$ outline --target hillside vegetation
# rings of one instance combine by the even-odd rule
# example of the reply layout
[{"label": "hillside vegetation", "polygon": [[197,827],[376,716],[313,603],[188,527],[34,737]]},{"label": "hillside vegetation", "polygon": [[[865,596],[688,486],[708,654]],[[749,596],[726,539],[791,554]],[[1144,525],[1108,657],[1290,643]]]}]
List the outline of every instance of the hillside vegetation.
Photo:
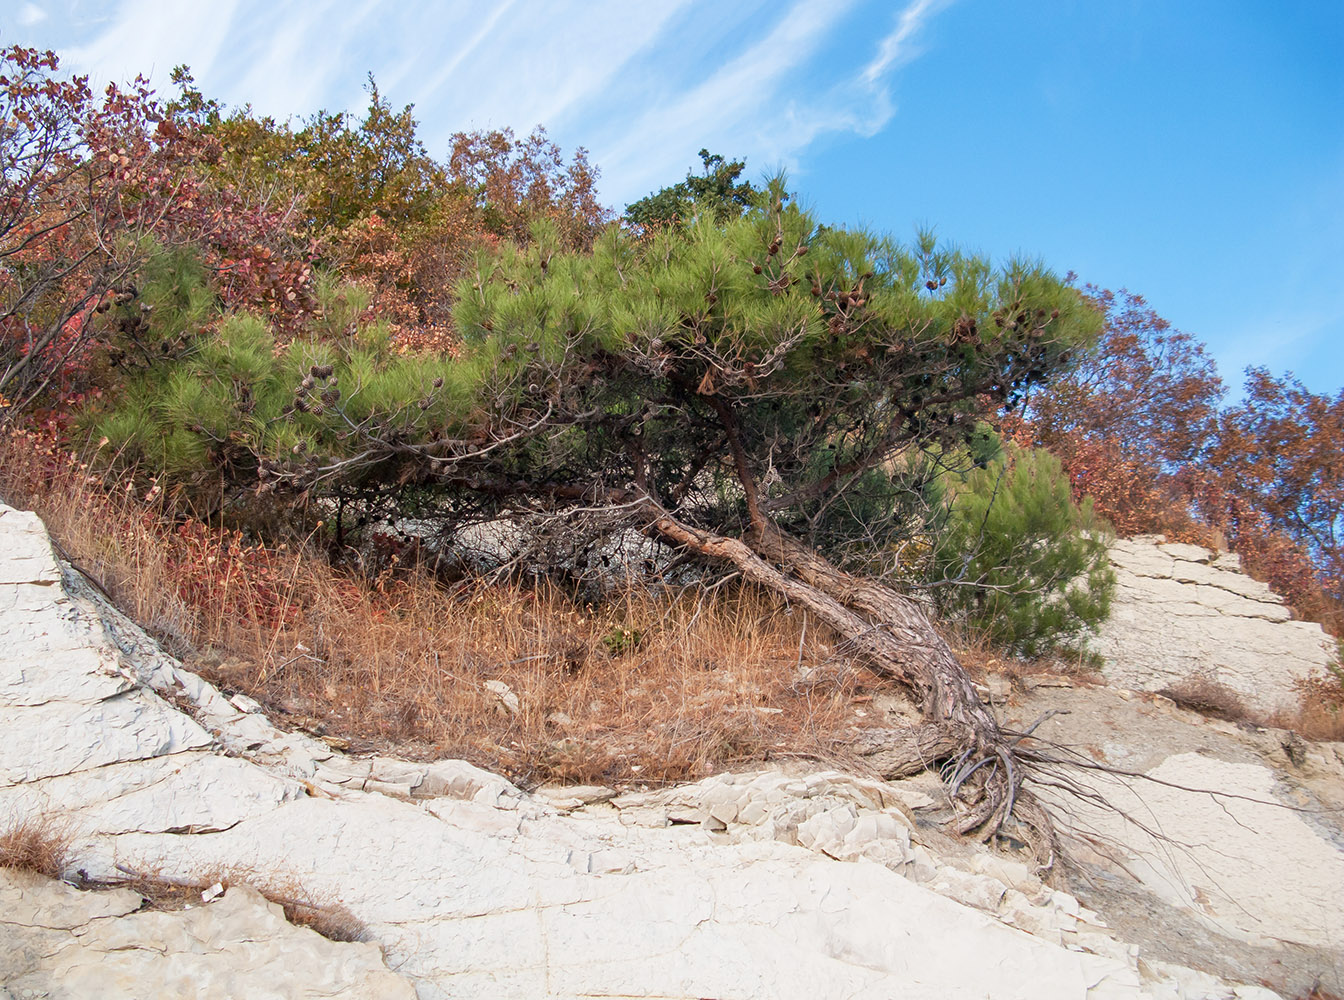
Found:
[{"label": "hillside vegetation", "polygon": [[[854,737],[856,689],[882,681],[902,686],[917,707],[909,768],[938,765],[964,805],[955,827],[987,837],[1016,821],[1047,843],[1050,825],[1024,785],[1034,754],[997,723],[945,635],[1014,655],[1079,657],[1108,604],[1107,535],[1152,532],[1234,548],[1252,570],[1338,636],[1343,617],[1344,396],[1315,396],[1291,378],[1254,370],[1235,407],[1202,345],[1167,326],[1139,297],[1080,285],[1035,261],[994,262],[918,232],[911,241],[829,225],[798,207],[781,178],[745,183],[742,163],[701,151],[704,169],[615,214],[597,200],[597,171],[581,148],[567,159],[542,130],[459,133],[442,159],[421,144],[410,108],[394,109],[371,80],[365,116],[323,113],[282,123],[218,105],[179,68],[170,100],[139,84],[94,95],[47,54],[10,47],[0,75],[0,489],[8,502],[39,510],[77,565],[227,687],[251,692],[335,740],[382,739],[471,758],[528,778],[672,780],[765,755],[833,753]],[[1344,703],[1338,683],[1321,682],[1317,703]]]}]

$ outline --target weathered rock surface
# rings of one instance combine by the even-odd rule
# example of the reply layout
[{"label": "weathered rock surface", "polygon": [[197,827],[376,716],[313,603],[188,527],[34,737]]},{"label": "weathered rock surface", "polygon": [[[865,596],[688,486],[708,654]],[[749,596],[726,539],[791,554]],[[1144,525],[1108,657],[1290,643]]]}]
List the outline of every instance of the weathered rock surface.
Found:
[{"label": "weathered rock surface", "polygon": [[201,997],[283,1000],[295,997],[359,1000],[413,1000],[414,987],[385,967],[380,949],[374,944],[335,944],[315,932],[288,924],[280,907],[246,886],[233,888],[212,904],[174,912],[140,911],[141,896],[126,889],[87,893],[35,874],[0,871],[0,998],[43,997],[52,1000],[144,1000],[196,1000]]},{"label": "weathered rock surface", "polygon": [[1119,689],[1028,683],[1003,709],[1008,726],[1020,729],[1048,713],[1037,734],[1074,749],[1083,759],[1127,773],[1073,770],[1068,776],[1106,797],[1114,808],[1104,808],[1038,785],[1038,794],[1058,797],[1057,815],[1075,863],[1057,880],[1104,917],[1118,935],[1142,945],[1144,955],[1184,965],[1193,964],[1231,980],[1271,981],[1287,996],[1306,996],[1318,981],[1327,994],[1344,994],[1344,744],[1307,743],[1288,731],[1234,724],[1182,710],[1165,697]]},{"label": "weathered rock surface", "polygon": [[[919,812],[940,806],[936,783],[891,784],[838,774],[725,774],[682,788],[617,795],[594,787],[534,796],[463,762],[412,763],[388,758],[353,760],[306,736],[278,731],[245,699],[229,699],[164,655],[127,620],[95,604],[73,575],[64,580],[35,518],[0,506],[0,554],[23,553],[0,587],[0,634],[25,637],[0,643],[0,710],[8,726],[0,776],[0,827],[13,818],[45,816],[72,831],[76,866],[95,879],[112,879],[127,869],[181,879],[242,870],[256,883],[299,884],[310,896],[348,908],[420,998],[718,997],[1103,998],[1270,998],[1272,993],[1158,961],[1109,933],[1102,918],[1068,894],[1046,887],[1025,864],[946,841],[919,821]],[[13,922],[38,935],[61,925],[59,900]],[[78,942],[60,948],[61,968],[92,967],[99,949]],[[195,996],[320,996],[340,993],[291,992],[277,976],[272,994],[203,988]],[[1251,930],[1272,939],[1283,920],[1276,910]],[[356,989],[363,967],[346,957],[347,979],[331,988]],[[193,721],[159,697],[154,688],[195,709]],[[93,909],[126,905],[101,895],[83,897]],[[206,914],[246,894],[232,893],[191,913]],[[54,652],[36,659],[23,650],[30,638]],[[135,918],[96,911],[110,929]],[[70,987],[48,977],[51,995]],[[1342,922],[1328,907],[1317,916]],[[268,923],[256,943],[272,940]]]},{"label": "weathered rock surface", "polygon": [[1249,707],[1264,713],[1297,708],[1299,697],[1296,681],[1323,672],[1335,654],[1334,645],[1318,624],[1293,620],[1282,600],[1265,585],[1243,574],[1236,554],[1217,554],[1197,546],[1163,541],[1160,535],[1115,540],[1110,551],[1117,581],[1110,617],[1090,646],[1105,659],[1104,672],[1111,684],[1155,692],[1202,676],[1235,691]]},{"label": "weathered rock surface", "polygon": [[[1344,947],[1344,928],[1339,919],[1344,892],[1344,851],[1316,834],[1300,813],[1275,798],[1275,775],[1263,765],[1230,762],[1196,752],[1173,755],[1138,778],[1113,778],[1100,786],[1115,809],[1071,808],[1074,825],[1085,828],[1091,838],[1117,852],[1132,873],[1166,902],[1192,909],[1223,933],[1262,945],[1270,939],[1334,949]],[[1160,827],[1152,825],[1152,817],[1161,817]]]}]

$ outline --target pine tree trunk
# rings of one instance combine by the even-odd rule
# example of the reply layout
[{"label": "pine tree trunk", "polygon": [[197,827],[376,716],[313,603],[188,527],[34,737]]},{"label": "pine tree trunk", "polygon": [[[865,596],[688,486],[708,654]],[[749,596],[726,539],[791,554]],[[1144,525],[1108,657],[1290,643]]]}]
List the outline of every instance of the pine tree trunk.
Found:
[{"label": "pine tree trunk", "polygon": [[745,541],[695,529],[661,511],[653,519],[652,530],[662,537],[712,559],[730,563],[746,578],[803,607],[842,636],[857,658],[876,673],[902,683],[919,697],[927,729],[892,743],[887,775],[906,774],[940,763],[936,757],[920,761],[925,753],[937,753],[954,763],[943,775],[969,809],[954,823],[959,833],[979,829],[985,837],[992,835],[1009,815],[1019,797],[1024,770],[1015,757],[1012,745],[977,694],[965,670],[918,603],[880,584],[849,575],[768,523]]},{"label": "pine tree trunk", "polygon": [[884,585],[840,570],[813,550],[782,533],[775,525],[767,523],[763,530],[755,532],[746,539],[757,554],[829,596],[889,634],[894,639],[892,662],[872,665],[875,670],[907,686],[919,696],[924,716],[931,722],[951,721],[997,739],[997,723],[976,693],[970,679],[952,651],[918,603]]}]

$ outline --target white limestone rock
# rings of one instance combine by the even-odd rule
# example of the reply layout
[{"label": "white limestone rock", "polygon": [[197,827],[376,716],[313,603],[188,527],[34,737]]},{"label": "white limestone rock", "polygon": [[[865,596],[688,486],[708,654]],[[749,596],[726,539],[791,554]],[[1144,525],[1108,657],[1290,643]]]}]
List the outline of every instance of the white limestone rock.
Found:
[{"label": "white limestone rock", "polygon": [[[107,633],[87,627],[91,597],[69,598],[37,557],[0,589],[0,630],[16,620],[70,654],[46,658],[39,677],[13,667],[14,646],[0,646],[0,676],[23,677],[0,691],[0,719],[21,737],[0,744],[1,809],[56,815],[75,831],[74,864],[98,879],[128,868],[183,879],[240,868],[352,910],[422,1000],[481,997],[559,1000],[593,996],[854,998],[1192,998],[1212,995],[1196,974],[1154,972],[1063,894],[1048,894],[1012,864],[949,863],[921,844],[906,792],[882,782],[830,772],[801,775],[767,771],[720,775],[691,786],[611,797],[573,792],[583,803],[565,814],[500,777],[457,760],[421,764],[385,758],[354,760],[300,734],[278,732],[259,712],[242,710],[158,651],[138,629],[109,612]],[[122,895],[80,926],[81,949],[70,949],[66,903],[41,904],[28,922],[39,943],[23,949],[19,983],[49,982],[53,968],[83,989],[100,968],[106,997],[128,976],[148,995],[176,996],[178,968],[203,998],[284,996],[310,947],[293,943],[273,910],[241,917],[228,908],[258,901],[233,890],[224,899],[179,915],[121,913]],[[401,984],[357,977],[383,973],[368,964],[322,952],[325,996],[409,996]],[[140,686],[107,696],[83,679],[113,668],[119,650],[135,677],[193,703],[207,730]],[[0,566],[14,527],[41,556],[33,525],[0,506]],[[227,958],[223,942],[243,922],[252,928],[244,955]],[[77,701],[35,699],[37,690],[83,690]],[[1224,997],[1261,997],[1264,991],[1215,983]],[[154,955],[143,954],[137,933],[155,940]]]},{"label": "white limestone rock", "polygon": [[1118,568],[1127,570],[1135,575],[1156,578],[1169,578],[1175,569],[1175,558],[1156,544],[1150,536],[1131,539],[1116,538],[1110,547],[1110,556],[1112,563]]},{"label": "white limestone rock", "polygon": [[[314,893],[338,896],[384,944],[391,964],[418,982],[421,997],[572,997],[607,994],[721,998],[847,996],[1131,997],[1140,995],[1137,970],[1123,959],[1063,951],[918,886],[879,864],[840,864],[801,848],[753,842],[716,847],[701,839],[676,844],[674,830],[589,830],[585,843],[623,834],[615,846],[574,854],[554,817],[524,828],[513,842],[471,821],[485,806],[455,813],[452,827],[404,803],[373,795],[355,803],[305,799],[287,804],[266,820],[252,820],[212,837],[121,837],[116,855],[133,868],[152,857],[174,869],[208,870],[230,857],[244,856],[263,869],[288,865]],[[974,962],[964,961],[965,950],[973,940]],[[340,866],[323,863],[339,854]]]},{"label": "white limestone rock", "polygon": [[279,906],[268,902],[253,889],[236,886],[212,904],[174,912],[138,912],[142,897],[131,891],[83,892],[43,877],[0,871],[0,980],[13,996],[47,997],[53,1000],[141,1000],[150,996],[160,1000],[293,1000],[316,997],[352,1000],[415,1000],[413,985],[388,969],[376,944],[368,943],[339,944],[287,923]]},{"label": "white limestone rock", "polygon": [[1212,561],[1214,553],[1203,547],[1185,543],[1163,542],[1158,542],[1158,547],[1163,554],[1170,556],[1175,560],[1198,564],[1207,564]]},{"label": "white limestone rock", "polygon": [[115,835],[133,832],[181,832],[206,833],[226,829],[247,818],[267,814],[280,804],[305,794],[301,785],[268,772],[251,762],[236,758],[192,753],[117,762],[100,768],[94,777],[81,771],[0,787],[0,826],[6,817],[44,815],[75,830]]},{"label": "white limestone rock", "polygon": [[613,789],[602,786],[574,785],[547,785],[536,789],[536,794],[557,809],[568,811],[591,805],[607,802],[616,797],[617,792]]},{"label": "white limestone rock", "polygon": [[1159,535],[1115,540],[1110,552],[1117,575],[1111,616],[1089,646],[1104,658],[1104,673],[1113,684],[1140,690],[1157,691],[1203,677],[1230,688],[1252,709],[1266,714],[1299,706],[1299,680],[1322,673],[1335,657],[1335,647],[1318,624],[1292,621],[1290,611],[1267,586],[1239,572],[1239,558],[1228,554],[1214,556],[1198,546],[1162,542]]},{"label": "white limestone rock", "polygon": [[172,709],[151,693],[139,690],[88,703],[68,702],[49,702],[36,706],[0,705],[0,732],[7,736],[0,740],[0,784],[26,781],[100,767],[120,761],[149,758],[210,745],[210,735],[189,718]]},{"label": "white limestone rock", "polygon": [[62,579],[60,568],[44,525],[36,513],[20,511],[0,503],[0,535],[5,541],[4,557],[0,561],[0,586],[18,586],[29,585],[57,588]]},{"label": "white limestone rock", "polygon": [[1265,766],[1224,761],[1195,752],[1169,757],[1146,773],[1153,781],[1094,774],[1086,779],[1115,806],[1114,810],[1089,807],[1080,800],[1070,800],[1067,816],[1092,839],[1102,838],[1122,852],[1125,869],[1167,901],[1190,912],[1221,933],[1253,942],[1291,941],[1327,949],[1340,947],[1340,929],[1344,924],[1344,851],[1310,826],[1299,812],[1283,807],[1276,798],[1276,776]]}]

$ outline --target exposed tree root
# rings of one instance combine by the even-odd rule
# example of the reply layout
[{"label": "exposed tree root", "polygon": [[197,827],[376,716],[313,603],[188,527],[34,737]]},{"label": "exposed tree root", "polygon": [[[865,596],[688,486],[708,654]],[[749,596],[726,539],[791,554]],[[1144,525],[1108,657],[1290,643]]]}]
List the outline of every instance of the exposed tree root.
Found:
[{"label": "exposed tree root", "polygon": [[951,824],[956,833],[989,840],[1014,816],[1033,833],[1030,838],[1037,854],[1053,855],[1054,834],[1045,810],[1022,792],[1030,764],[1012,734],[1001,730],[988,707],[981,701],[968,674],[918,603],[878,583],[852,576],[786,535],[770,522],[761,518],[745,541],[693,528],[661,509],[652,520],[651,533],[712,560],[729,563],[750,580],[807,609],[843,637],[851,653],[868,668],[903,685],[917,697],[927,724],[898,737],[893,730],[889,743],[865,756],[879,756],[878,770],[894,777],[937,767],[960,813]]},{"label": "exposed tree root", "polygon": [[939,762],[953,759],[967,745],[969,734],[953,725],[932,723],[916,727],[865,730],[859,738],[846,748],[860,755],[864,763],[885,779],[898,779],[912,776],[938,767]]}]

